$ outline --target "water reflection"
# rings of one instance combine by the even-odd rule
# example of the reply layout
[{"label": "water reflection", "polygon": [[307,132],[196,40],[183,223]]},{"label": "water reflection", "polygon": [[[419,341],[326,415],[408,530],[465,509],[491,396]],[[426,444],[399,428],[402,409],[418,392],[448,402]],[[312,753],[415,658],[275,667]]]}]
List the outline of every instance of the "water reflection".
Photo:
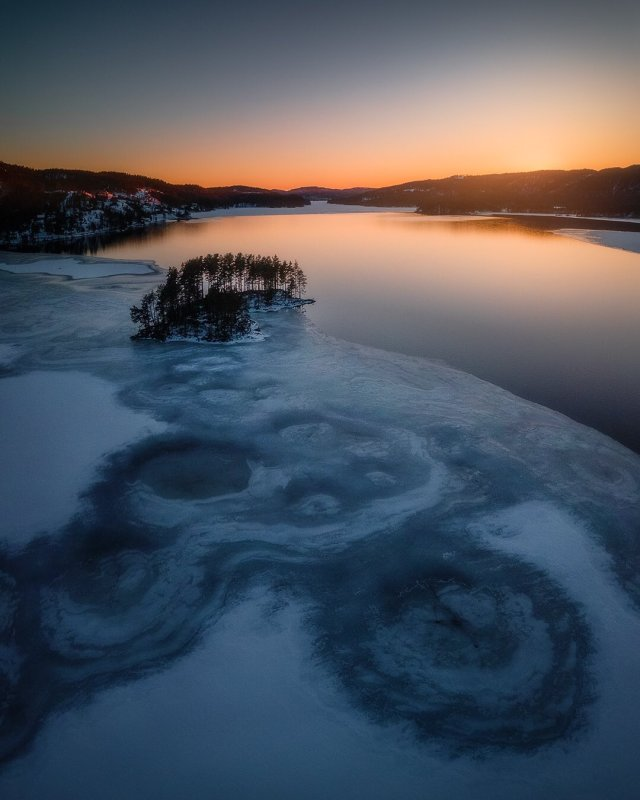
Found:
[{"label": "water reflection", "polygon": [[636,413],[640,403],[640,371],[636,354],[640,328],[637,310],[640,297],[640,256],[564,238],[542,228],[524,227],[520,221],[494,218],[421,217],[411,212],[375,212],[354,214],[297,214],[228,216],[177,223],[99,245],[96,256],[154,260],[165,267],[209,251],[245,251],[271,253],[300,262],[309,277],[309,293],[319,301],[307,313],[320,328],[333,336],[386,349],[442,360],[599,429],[640,452],[640,423]]}]

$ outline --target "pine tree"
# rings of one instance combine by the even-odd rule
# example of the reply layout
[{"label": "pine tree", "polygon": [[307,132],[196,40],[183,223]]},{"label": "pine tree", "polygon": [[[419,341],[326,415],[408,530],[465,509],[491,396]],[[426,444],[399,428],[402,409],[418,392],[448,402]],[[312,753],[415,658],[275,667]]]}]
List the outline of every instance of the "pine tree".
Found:
[{"label": "pine tree", "polygon": [[248,333],[252,327],[248,312],[248,302],[270,305],[278,295],[284,299],[301,298],[306,287],[306,277],[296,262],[281,261],[278,256],[266,256],[229,252],[222,255],[217,253],[191,259],[183,263],[179,269],[173,267],[169,269],[164,283],[143,297],[140,306],[133,306],[130,312],[132,321],[139,327],[133,339],[150,338],[165,341],[169,336],[194,337],[214,341],[225,341]]}]

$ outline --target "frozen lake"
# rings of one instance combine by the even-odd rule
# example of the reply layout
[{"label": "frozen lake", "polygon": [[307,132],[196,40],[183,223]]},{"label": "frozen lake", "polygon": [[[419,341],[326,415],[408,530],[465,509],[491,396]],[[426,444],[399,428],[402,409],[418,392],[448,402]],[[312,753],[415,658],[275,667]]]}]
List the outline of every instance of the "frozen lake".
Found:
[{"label": "frozen lake", "polygon": [[97,256],[134,260],[154,260],[161,266],[179,265],[184,259],[209,252],[242,250],[297,259],[309,277],[309,294],[319,301],[307,314],[323,331],[343,339],[393,351],[440,360],[599,429],[640,453],[640,360],[637,356],[640,339],[640,254],[589,243],[601,240],[621,248],[638,249],[638,233],[577,231],[584,241],[519,226],[516,220],[447,217],[425,218],[410,212],[328,213],[334,207],[319,203],[310,208],[257,214],[254,209],[233,210],[213,218],[170,225],[98,250]]},{"label": "frozen lake", "polygon": [[[510,318],[541,311],[552,290],[537,290],[530,273],[518,296],[512,267],[533,253],[547,285],[554,271],[543,253],[582,253],[586,271],[556,274],[558,306],[549,307],[549,326],[581,324],[587,297],[593,310],[610,302],[602,264],[627,275],[630,305],[638,256],[551,235],[461,228],[403,214],[299,215],[305,233],[297,244],[284,215],[216,219],[173,226],[166,234],[166,265],[209,250],[261,250],[296,259],[309,271],[316,307],[259,315],[265,341],[230,345],[130,342],[129,306],[159,281],[158,275],[116,265],[114,275],[71,280],[52,275],[0,273],[0,400],[2,404],[0,482],[0,794],[3,800],[231,799],[506,800],[636,798],[638,781],[640,634],[640,456],[604,435],[455,368],[357,342],[358,336],[386,335],[384,324],[366,324],[361,305],[369,298],[376,320],[383,287],[391,312],[413,294],[430,298],[434,314],[456,286],[454,308],[472,274],[460,261],[431,268],[428,293],[414,244],[434,255],[440,235],[481,256],[481,244],[506,236],[514,245],[498,267],[490,258],[466,298],[482,321],[496,313],[502,347]],[[403,266],[399,277],[381,268],[394,254],[371,246],[372,263],[346,271],[357,251],[352,224],[372,238],[377,228],[415,243],[393,262]],[[153,258],[151,238],[120,252],[129,265]],[[355,319],[351,342],[326,334]],[[194,238],[181,255],[172,236]],[[334,301],[351,314],[333,316]]]}]

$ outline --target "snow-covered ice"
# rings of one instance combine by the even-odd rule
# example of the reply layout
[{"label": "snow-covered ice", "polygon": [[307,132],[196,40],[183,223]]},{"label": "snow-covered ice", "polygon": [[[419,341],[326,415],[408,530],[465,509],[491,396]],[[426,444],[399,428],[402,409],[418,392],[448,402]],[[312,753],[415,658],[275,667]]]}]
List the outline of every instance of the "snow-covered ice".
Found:
[{"label": "snow-covered ice", "polygon": [[19,358],[20,352],[20,348],[14,344],[6,343],[0,345],[0,369],[9,367]]},{"label": "snow-covered ice", "polygon": [[61,276],[76,279],[82,279],[131,274],[147,274],[157,272],[149,263],[118,261],[90,257],[70,256],[62,257],[58,256],[36,255],[32,256],[9,253],[0,253],[0,270],[20,274],[45,274]]},{"label": "snow-covered ice", "polygon": [[118,405],[114,397],[114,387],[85,373],[32,371],[26,374],[0,380],[0,439],[2,450],[0,465],[0,512],[3,540],[12,546],[23,545],[34,535],[59,530],[77,510],[80,491],[90,485],[101,456],[133,439],[159,431],[162,427],[151,419]]},{"label": "snow-covered ice", "polygon": [[[54,518],[43,537],[29,537],[28,516],[0,551],[0,794],[4,798],[190,797],[367,798],[508,800],[634,798],[638,779],[640,632],[640,457],[595,431],[446,366],[341,342],[322,335],[295,309],[260,316],[266,340],[241,347],[128,341],[127,310],[153,280],[130,275],[111,284],[62,282],[0,274],[7,310],[0,323],[0,342],[20,346],[19,371],[0,379],[0,391],[26,404],[4,414],[18,460],[22,418],[41,409],[58,432],[38,457],[44,462],[90,443],[81,504]],[[113,416],[95,445],[101,395]],[[55,412],[31,396],[57,385]],[[55,487],[56,476],[42,468],[37,479]]]},{"label": "snow-covered ice", "polygon": [[571,237],[586,242],[629,251],[631,252],[640,253],[640,231],[625,231],[578,229],[567,228],[554,231],[558,234]]}]

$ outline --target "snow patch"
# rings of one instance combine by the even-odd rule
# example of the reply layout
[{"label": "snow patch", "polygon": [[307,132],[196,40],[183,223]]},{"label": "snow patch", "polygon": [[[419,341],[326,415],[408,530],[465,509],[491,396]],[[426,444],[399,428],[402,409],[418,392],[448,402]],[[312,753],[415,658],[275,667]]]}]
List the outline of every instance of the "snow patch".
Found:
[{"label": "snow patch", "polygon": [[4,541],[11,546],[25,545],[36,533],[53,532],[67,521],[78,508],[78,495],[91,481],[103,455],[143,435],[161,431],[165,427],[146,415],[133,412],[119,405],[115,397],[116,389],[105,381],[77,372],[33,372],[0,380],[0,437],[2,456],[0,463],[0,516]]},{"label": "snow patch", "polygon": [[34,257],[13,255],[3,252],[0,263],[0,270],[17,274],[41,274],[54,275],[74,279],[95,278],[119,275],[144,275],[156,273],[156,269],[148,263],[123,261],[105,260],[90,258],[60,256],[46,257],[38,256]]},{"label": "snow patch", "polygon": [[630,231],[617,231],[582,229],[557,229],[554,233],[589,243],[636,253],[640,253],[640,232]]}]

